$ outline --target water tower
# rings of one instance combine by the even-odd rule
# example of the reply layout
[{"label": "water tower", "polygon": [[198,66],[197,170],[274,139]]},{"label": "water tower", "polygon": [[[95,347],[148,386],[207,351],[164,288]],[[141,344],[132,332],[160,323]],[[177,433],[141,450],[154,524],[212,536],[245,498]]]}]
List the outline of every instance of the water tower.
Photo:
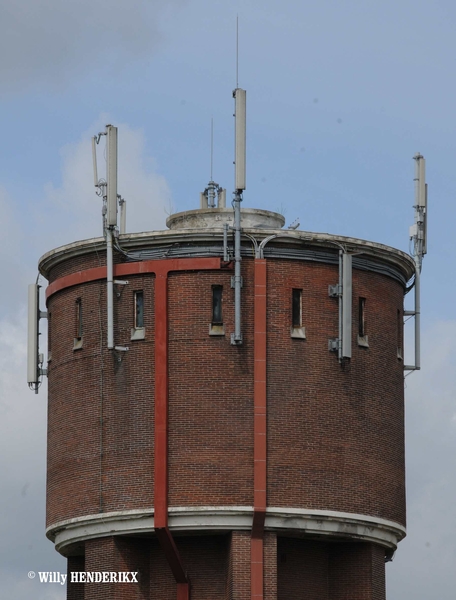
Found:
[{"label": "water tower", "polygon": [[[117,128],[106,127],[107,178],[94,180],[104,202],[103,237],[71,243],[46,253],[39,261],[39,273],[48,280],[45,314],[39,310],[38,286],[30,286],[29,385],[36,390],[43,375],[48,376],[47,535],[68,561],[68,600],[156,599],[377,600],[385,599],[385,566],[405,533],[404,411],[404,371],[419,368],[419,279],[422,255],[426,252],[426,193],[423,156],[416,155],[416,221],[410,232],[415,247],[414,257],[378,243],[328,234],[300,231],[296,225],[285,230],[283,216],[263,209],[241,208],[245,186],[245,92],[238,88],[234,92],[236,109],[236,180],[232,208],[226,208],[226,192],[211,179],[197,209],[170,215],[166,231],[130,234],[118,226],[118,207],[126,208],[117,191]],[[403,315],[416,317],[415,365],[403,365]],[[37,346],[39,317],[49,318],[47,368]],[[415,287],[415,310],[404,312],[404,297],[413,282]],[[137,581],[118,581],[124,573],[136,573]],[[112,573],[103,584],[93,578],[99,573]]]}]

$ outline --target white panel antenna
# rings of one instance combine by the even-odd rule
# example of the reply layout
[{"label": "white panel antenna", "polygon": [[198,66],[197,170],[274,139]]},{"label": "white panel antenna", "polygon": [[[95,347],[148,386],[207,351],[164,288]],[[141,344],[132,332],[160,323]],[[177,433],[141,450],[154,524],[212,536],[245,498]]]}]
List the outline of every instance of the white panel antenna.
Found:
[{"label": "white panel antenna", "polygon": [[408,317],[413,315],[415,322],[415,351],[414,364],[410,365],[404,365],[404,370],[409,371],[419,370],[421,366],[420,331],[421,310],[420,305],[421,271],[423,258],[427,251],[427,222],[428,200],[428,189],[425,180],[425,159],[419,152],[413,157],[416,162],[415,169],[415,221],[414,225],[410,227],[410,238],[413,244],[413,256],[415,263],[415,273],[414,288],[415,294],[414,301],[415,305],[413,310],[404,310],[404,316]]},{"label": "white panel antenna", "polygon": [[342,261],[342,358],[351,358],[352,354],[352,255],[343,252]]},{"label": "white panel antenna", "polygon": [[414,247],[414,252],[415,260],[418,262],[420,269],[423,256],[427,253],[427,185],[425,181],[425,158],[419,153],[413,157],[416,162],[415,169],[415,223],[410,229],[410,237],[413,241]]},{"label": "white panel antenna", "polygon": [[246,91],[239,88],[236,88],[233,93],[235,100],[235,190],[246,190]]},{"label": "white panel antenna", "polygon": [[110,125],[106,125],[107,133],[107,215],[106,215],[108,227],[117,227],[117,164],[118,160],[117,141],[117,127]]},{"label": "white panel antenna", "polygon": [[218,208],[226,208],[226,189],[220,187],[218,190]]},{"label": "white panel antenna", "polygon": [[38,393],[40,381],[40,377],[47,374],[47,370],[42,368],[43,359],[43,355],[39,354],[39,320],[42,318],[47,318],[47,312],[40,311],[39,306],[39,292],[40,286],[37,284],[30,284],[28,287],[28,344],[27,367],[27,378],[29,387]]},{"label": "white panel antenna", "polygon": [[94,185],[95,187],[99,187],[98,177],[97,166],[97,157],[96,152],[97,140],[97,136],[93,136],[92,139],[92,149],[93,167],[94,181]]},{"label": "white panel antenna", "polygon": [[28,344],[27,367],[27,376],[28,384],[37,384],[39,380],[38,369],[38,355],[39,351],[38,346],[38,322],[39,318],[38,313],[38,291],[39,289],[37,284],[30,284],[28,287]]}]

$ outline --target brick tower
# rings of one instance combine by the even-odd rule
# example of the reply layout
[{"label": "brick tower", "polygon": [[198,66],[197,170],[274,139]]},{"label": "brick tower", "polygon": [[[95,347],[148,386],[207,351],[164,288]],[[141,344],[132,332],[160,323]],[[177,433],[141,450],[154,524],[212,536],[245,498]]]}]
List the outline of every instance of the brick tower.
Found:
[{"label": "brick tower", "polygon": [[[38,269],[49,282],[46,292],[49,329],[49,398],[47,498],[47,535],[65,557],[71,572],[138,572],[138,583],[68,583],[68,600],[190,599],[195,600],[385,600],[385,563],[405,534],[403,303],[407,282],[415,272],[415,262],[401,251],[363,240],[282,228],[285,220],[276,213],[246,208],[241,211],[240,245],[236,256],[233,210],[202,204],[202,208],[170,216],[165,231],[118,235],[113,254],[113,348],[107,341],[107,254],[105,238],[76,242],[45,254]],[[236,289],[236,262],[242,277]]]}]

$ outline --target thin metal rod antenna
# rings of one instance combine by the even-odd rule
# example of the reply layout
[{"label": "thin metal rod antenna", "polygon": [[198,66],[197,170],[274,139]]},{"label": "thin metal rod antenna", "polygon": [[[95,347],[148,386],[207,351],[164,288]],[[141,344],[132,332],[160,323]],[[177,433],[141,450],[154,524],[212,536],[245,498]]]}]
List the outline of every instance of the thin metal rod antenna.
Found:
[{"label": "thin metal rod antenna", "polygon": [[236,21],[236,88],[238,88],[238,76],[239,56],[239,19],[237,14]]},{"label": "thin metal rod antenna", "polygon": [[211,161],[210,166],[211,164],[210,173],[210,181],[214,180],[213,179],[213,116],[211,119]]}]

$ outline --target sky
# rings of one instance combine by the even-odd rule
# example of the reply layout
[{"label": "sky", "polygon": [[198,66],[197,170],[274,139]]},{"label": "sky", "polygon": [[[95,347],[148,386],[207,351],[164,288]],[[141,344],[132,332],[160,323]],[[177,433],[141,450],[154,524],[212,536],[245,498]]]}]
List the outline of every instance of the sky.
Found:
[{"label": "sky", "polygon": [[[233,188],[233,90],[236,86],[236,14],[239,18],[239,86],[247,90],[247,184],[243,205],[283,212],[287,225],[298,219],[302,230],[355,236],[409,251],[409,227],[414,222],[414,154],[424,154],[429,188],[428,251],[422,270],[422,369],[405,378],[408,532],[387,569],[387,599],[453,600],[456,583],[455,455],[456,451],[456,318],[454,314],[456,247],[454,228],[456,220],[455,118],[456,86],[454,75],[456,4],[448,0],[321,0],[317,3],[263,0],[131,0],[127,3],[116,0],[3,0],[0,7],[0,76],[0,235],[5,245],[0,258],[1,295],[0,332],[0,596],[17,600],[64,600],[66,590],[57,584],[41,584],[27,577],[28,571],[65,571],[65,562],[45,537],[46,381],[37,396],[28,390],[26,380],[26,314],[27,284],[36,281],[38,258],[48,250],[73,241],[101,235],[101,203],[93,188],[91,137],[110,123],[119,127],[119,191],[127,200],[127,232],[162,229],[170,213],[199,207],[199,195],[210,179],[210,129],[214,120],[213,178],[230,193]],[[406,325],[406,362],[413,362],[413,324]],[[406,297],[406,308],[413,308],[412,297]]]}]

